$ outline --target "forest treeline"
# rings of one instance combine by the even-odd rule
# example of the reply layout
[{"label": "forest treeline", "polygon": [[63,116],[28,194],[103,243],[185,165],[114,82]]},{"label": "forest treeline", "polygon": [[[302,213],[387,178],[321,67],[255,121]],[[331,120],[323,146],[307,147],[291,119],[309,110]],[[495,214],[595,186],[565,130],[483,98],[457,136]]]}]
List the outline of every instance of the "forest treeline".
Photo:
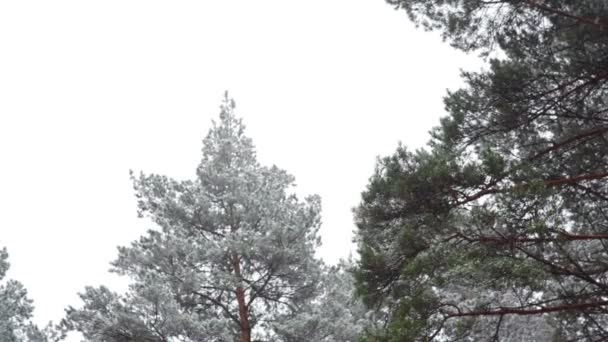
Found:
[{"label": "forest treeline", "polygon": [[[414,151],[401,144],[392,155],[380,158],[355,211],[357,257],[331,266],[314,256],[320,243],[321,201],[315,194],[300,200],[292,193],[294,177],[276,166],[259,165],[253,144],[228,95],[221,101],[220,114],[203,141],[202,155],[194,180],[180,181],[157,174],[131,174],[140,216],[151,219],[157,226],[129,246],[121,247],[111,269],[132,280],[128,292],[121,295],[104,286],[88,287],[80,294],[81,302],[67,308],[64,320],[41,330],[30,321],[33,307],[22,284],[14,280],[3,280],[0,286],[0,340],[10,342],[58,342],[70,331],[79,331],[87,342],[163,342],[346,341],[357,342],[443,341],[608,341],[608,2],[601,0],[386,0],[422,29],[438,31],[453,48],[482,55],[488,63],[484,70],[463,72],[464,87],[448,92],[444,99],[447,114],[430,133],[428,146]],[[8,270],[7,251],[0,251],[0,281]]]}]

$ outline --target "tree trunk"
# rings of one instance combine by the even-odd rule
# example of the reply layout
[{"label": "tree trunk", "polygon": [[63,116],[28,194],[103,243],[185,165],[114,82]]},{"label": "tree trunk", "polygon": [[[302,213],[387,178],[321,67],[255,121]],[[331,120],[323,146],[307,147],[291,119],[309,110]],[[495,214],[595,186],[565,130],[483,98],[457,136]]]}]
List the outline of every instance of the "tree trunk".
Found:
[{"label": "tree trunk", "polygon": [[238,256],[234,255],[232,260],[233,266],[234,271],[236,276],[239,280],[239,283],[236,289],[236,296],[238,305],[239,313],[240,326],[241,336],[241,342],[251,342],[251,327],[249,322],[248,313],[248,309],[245,298],[245,291],[242,285],[240,263]]}]

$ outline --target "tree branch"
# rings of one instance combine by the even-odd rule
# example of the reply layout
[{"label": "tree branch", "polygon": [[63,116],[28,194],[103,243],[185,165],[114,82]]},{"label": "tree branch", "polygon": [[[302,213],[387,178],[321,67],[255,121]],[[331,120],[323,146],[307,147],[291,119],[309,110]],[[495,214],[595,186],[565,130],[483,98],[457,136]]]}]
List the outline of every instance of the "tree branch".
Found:
[{"label": "tree branch", "polygon": [[531,161],[538,159],[546,154],[558,149],[566,145],[578,140],[594,136],[595,135],[602,134],[608,132],[608,127],[601,127],[581,133],[577,135],[564,140],[553,144],[552,146],[545,149],[537,153],[533,156],[527,159]]},{"label": "tree branch", "polygon": [[493,316],[516,315],[535,315],[547,313],[559,312],[584,311],[593,308],[608,306],[608,301],[595,301],[591,302],[570,304],[565,304],[553,306],[537,308],[525,308],[499,307],[494,309],[469,311],[465,312],[463,311],[448,313],[446,313],[448,317],[460,317],[483,316]]},{"label": "tree branch", "polygon": [[598,27],[602,29],[608,28],[608,24],[604,22],[599,20],[599,18],[594,19],[587,17],[579,16],[560,10],[552,8],[546,5],[542,4],[535,0],[524,0],[524,2],[530,7],[538,9],[542,11],[550,13],[556,15],[569,18],[586,24]]},{"label": "tree branch", "polygon": [[[573,177],[545,180],[541,182],[547,187],[555,187],[563,185],[568,185],[577,184],[578,182],[602,179],[608,177],[608,172],[600,172],[602,173],[597,173],[578,175]],[[461,200],[454,203],[458,206],[466,204],[490,194],[494,194],[510,192],[515,190],[524,189],[532,185],[531,183],[525,183],[506,188],[489,188],[481,190],[469,196],[466,196]]]}]

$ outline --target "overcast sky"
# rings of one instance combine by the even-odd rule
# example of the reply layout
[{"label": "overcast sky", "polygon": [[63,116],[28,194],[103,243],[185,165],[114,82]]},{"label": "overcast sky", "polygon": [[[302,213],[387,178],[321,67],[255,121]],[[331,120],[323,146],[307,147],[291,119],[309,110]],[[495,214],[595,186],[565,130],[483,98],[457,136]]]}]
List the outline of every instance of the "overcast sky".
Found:
[{"label": "overcast sky", "polygon": [[446,89],[460,86],[459,69],[477,69],[483,64],[474,56],[466,56],[443,43],[437,34],[416,29],[405,16],[380,0],[141,1],[136,0],[0,1],[0,246],[8,247],[11,265],[9,276],[23,282],[36,306],[36,322],[59,321],[67,305],[79,306],[76,294],[87,285],[105,284],[121,290],[125,283],[106,271],[116,255],[116,246],[128,244],[152,226],[138,219],[128,170],[165,174],[178,179],[193,178],[200,156],[201,141],[217,114],[224,89],[229,91],[264,164],[275,164],[295,175],[299,194],[317,193],[323,198],[323,247],[318,254],[331,263],[355,250],[351,243],[353,227],[351,212],[372,173],[376,156],[392,153],[399,141],[414,148],[423,146],[428,139],[428,131],[444,113],[442,99]]}]

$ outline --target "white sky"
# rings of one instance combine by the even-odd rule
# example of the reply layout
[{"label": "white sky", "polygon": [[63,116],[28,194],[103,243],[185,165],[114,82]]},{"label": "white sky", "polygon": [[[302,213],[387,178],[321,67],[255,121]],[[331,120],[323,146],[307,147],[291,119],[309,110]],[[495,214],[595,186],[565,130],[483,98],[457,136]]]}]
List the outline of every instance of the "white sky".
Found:
[{"label": "white sky", "polygon": [[225,0],[170,1],[140,0],[68,1],[0,1],[0,245],[8,248],[12,265],[9,276],[24,283],[36,305],[36,322],[59,321],[67,305],[79,306],[76,294],[87,285],[105,284],[120,290],[124,284],[106,271],[116,255],[116,246],[128,244],[150,226],[136,218],[136,206],[127,170],[161,173],[180,179],[192,178],[200,156],[201,141],[217,114],[223,90],[229,90],[256,146],[262,164],[276,164],[296,177],[299,193],[319,193],[323,200],[324,219],[322,256],[331,263],[353,251],[351,243],[353,226],[351,208],[356,206],[374,166],[376,156],[392,153],[399,142],[420,148],[428,139],[428,131],[444,113],[442,99],[446,89],[460,86],[459,69],[479,69],[481,62],[452,49],[435,34],[413,28],[403,11],[396,11],[381,0],[259,0],[255,1]]}]

